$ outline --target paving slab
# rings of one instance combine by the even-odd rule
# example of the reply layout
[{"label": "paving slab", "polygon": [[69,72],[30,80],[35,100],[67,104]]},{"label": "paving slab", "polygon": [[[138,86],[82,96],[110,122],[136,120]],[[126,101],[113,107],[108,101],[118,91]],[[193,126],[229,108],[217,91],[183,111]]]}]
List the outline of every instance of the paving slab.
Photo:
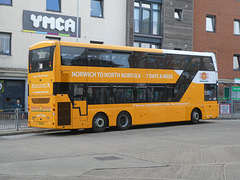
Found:
[{"label": "paving slab", "polygon": [[8,175],[15,174],[15,175],[36,176],[47,175],[64,177],[62,176],[80,176],[94,169],[106,168],[136,168],[143,167],[141,168],[148,167],[165,166],[158,163],[151,162],[137,159],[133,157],[131,157],[115,154],[96,154],[92,155],[89,155],[73,157],[58,158],[52,159],[48,159],[29,161],[14,162],[6,163],[0,163],[0,174],[4,175]]}]

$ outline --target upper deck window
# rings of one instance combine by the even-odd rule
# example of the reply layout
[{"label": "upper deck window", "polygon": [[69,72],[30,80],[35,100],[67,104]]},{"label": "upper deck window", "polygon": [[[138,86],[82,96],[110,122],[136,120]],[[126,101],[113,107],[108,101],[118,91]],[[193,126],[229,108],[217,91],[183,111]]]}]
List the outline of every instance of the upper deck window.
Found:
[{"label": "upper deck window", "polygon": [[53,64],[53,58],[54,48],[56,47],[52,46],[51,47],[47,47],[31,50],[30,49],[29,56],[29,73],[37,72],[50,71],[53,69],[52,62]]},{"label": "upper deck window", "polygon": [[187,55],[169,54],[157,53],[152,53],[136,51],[126,51],[106,49],[98,49],[79,47],[61,46],[61,64],[69,66],[83,66],[106,67],[131,68],[136,68],[159,69],[171,69],[176,70],[199,71],[197,70],[213,71],[215,70],[212,58],[210,57],[197,56]]}]

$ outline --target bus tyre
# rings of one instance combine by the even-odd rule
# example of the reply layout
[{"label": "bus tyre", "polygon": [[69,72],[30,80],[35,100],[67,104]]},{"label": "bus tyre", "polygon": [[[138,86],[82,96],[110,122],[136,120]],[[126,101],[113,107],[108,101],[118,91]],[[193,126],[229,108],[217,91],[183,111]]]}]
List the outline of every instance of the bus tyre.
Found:
[{"label": "bus tyre", "polygon": [[117,117],[117,129],[121,130],[125,130],[129,128],[131,124],[131,118],[129,114],[130,113],[124,112],[120,112]]},{"label": "bus tyre", "polygon": [[199,110],[195,109],[194,109],[191,114],[191,120],[192,124],[195,124],[199,123],[200,115],[200,114]]},{"label": "bus tyre", "polygon": [[99,113],[94,116],[92,124],[92,128],[93,132],[104,132],[106,130],[107,124],[107,119],[106,115],[102,114],[103,113]]}]

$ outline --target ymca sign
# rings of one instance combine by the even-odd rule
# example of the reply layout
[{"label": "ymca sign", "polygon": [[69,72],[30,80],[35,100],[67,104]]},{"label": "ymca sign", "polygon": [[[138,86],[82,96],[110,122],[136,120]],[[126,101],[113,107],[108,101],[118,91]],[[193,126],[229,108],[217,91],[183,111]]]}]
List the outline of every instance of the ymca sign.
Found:
[{"label": "ymca sign", "polygon": [[[66,16],[54,14],[37,12],[24,10],[23,13],[23,31],[26,32],[36,33],[43,34],[58,35],[63,36],[76,37],[77,31],[77,18],[72,16]],[[79,17],[79,38],[80,36],[80,22],[81,22]]]}]

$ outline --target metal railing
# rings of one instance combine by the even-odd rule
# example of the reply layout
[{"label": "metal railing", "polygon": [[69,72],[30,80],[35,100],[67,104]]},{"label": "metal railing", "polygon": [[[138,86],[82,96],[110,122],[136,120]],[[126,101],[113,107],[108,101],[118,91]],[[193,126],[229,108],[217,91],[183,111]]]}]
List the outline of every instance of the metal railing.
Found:
[{"label": "metal railing", "polygon": [[21,128],[27,128],[28,126],[28,109],[21,108],[23,109],[8,109],[0,110],[0,130],[16,129],[17,131]]}]

